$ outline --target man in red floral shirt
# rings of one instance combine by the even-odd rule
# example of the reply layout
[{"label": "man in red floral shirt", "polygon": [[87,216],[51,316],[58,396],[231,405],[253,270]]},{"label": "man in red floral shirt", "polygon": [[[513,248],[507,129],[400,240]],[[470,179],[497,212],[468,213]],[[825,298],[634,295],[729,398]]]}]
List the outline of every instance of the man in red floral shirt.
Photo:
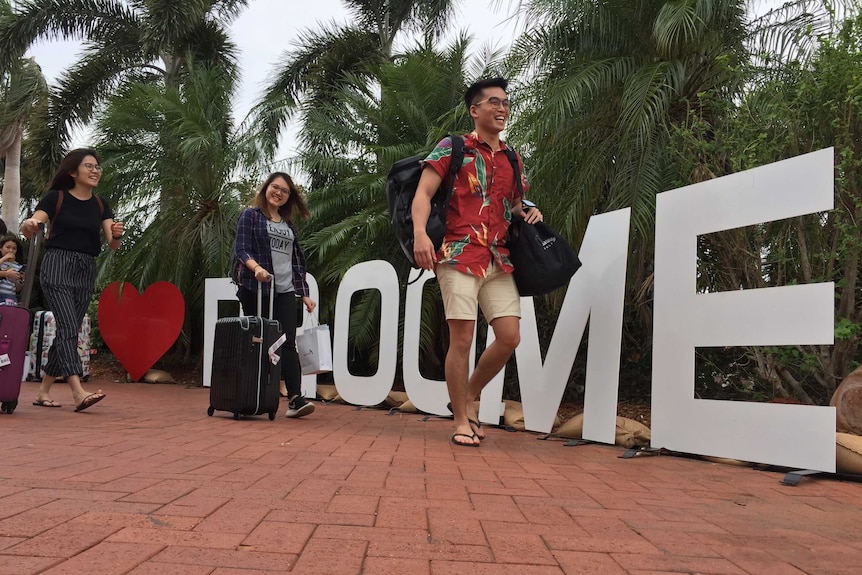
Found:
[{"label": "man in red floral shirt", "polygon": [[[516,184],[514,171],[505,152],[506,144],[499,138],[509,116],[506,78],[493,78],[477,81],[465,92],[465,103],[474,121],[474,131],[464,136],[464,162],[456,177],[447,215],[447,229],[441,249],[436,252],[425,230],[430,211],[430,201],[449,172],[452,148],[451,137],[443,139],[425,160],[425,165],[412,206],[414,229],[414,256],[419,267],[436,271],[450,333],[450,345],[446,356],[445,371],[455,428],[452,440],[456,445],[478,447],[483,436],[474,402],[486,384],[503,368],[519,342],[520,300],[512,275],[513,269],[506,244],[507,231],[513,216],[521,216],[531,223],[543,220],[538,208],[525,208]],[[468,378],[470,355],[478,305],[494,331],[495,341],[485,349],[472,375]],[[528,190],[527,180],[522,176],[523,189]]]}]

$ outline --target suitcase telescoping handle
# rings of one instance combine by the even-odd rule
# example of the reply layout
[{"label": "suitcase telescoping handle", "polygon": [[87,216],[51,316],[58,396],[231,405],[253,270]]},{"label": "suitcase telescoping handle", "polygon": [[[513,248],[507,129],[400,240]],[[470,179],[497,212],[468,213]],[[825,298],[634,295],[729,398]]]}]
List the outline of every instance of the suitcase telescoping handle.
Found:
[{"label": "suitcase telescoping handle", "polygon": [[19,303],[20,307],[29,308],[30,304],[36,271],[39,251],[44,236],[45,224],[39,221],[37,229],[30,239],[30,243],[27,262],[27,269],[25,273],[24,282],[21,292],[21,299]]},{"label": "suitcase telescoping handle", "polygon": [[[273,319],[273,310],[275,291],[275,283],[273,274],[269,274],[270,280],[269,314],[268,319]],[[262,312],[262,290],[263,282],[258,282],[257,299],[257,312],[259,317],[263,317]]]}]

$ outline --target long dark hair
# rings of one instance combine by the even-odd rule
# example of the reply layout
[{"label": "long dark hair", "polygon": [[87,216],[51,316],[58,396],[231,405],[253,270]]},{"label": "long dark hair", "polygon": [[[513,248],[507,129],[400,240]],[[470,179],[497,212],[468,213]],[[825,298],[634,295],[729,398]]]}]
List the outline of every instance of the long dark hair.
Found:
[{"label": "long dark hair", "polygon": [[95,150],[87,148],[79,148],[70,151],[62,160],[58,169],[48,188],[50,190],[69,190],[75,187],[75,182],[71,175],[72,172],[76,172],[86,156],[93,156],[98,164],[102,163],[99,155]]},{"label": "long dark hair", "polygon": [[267,217],[273,217],[269,212],[269,208],[266,196],[266,191],[271,183],[277,178],[280,177],[286,181],[290,190],[290,194],[286,203],[278,209],[278,213],[283,218],[292,221],[296,215],[300,216],[307,219],[311,214],[309,209],[302,194],[289,175],[283,172],[274,172],[267,177],[250,203],[250,206],[259,208]]}]

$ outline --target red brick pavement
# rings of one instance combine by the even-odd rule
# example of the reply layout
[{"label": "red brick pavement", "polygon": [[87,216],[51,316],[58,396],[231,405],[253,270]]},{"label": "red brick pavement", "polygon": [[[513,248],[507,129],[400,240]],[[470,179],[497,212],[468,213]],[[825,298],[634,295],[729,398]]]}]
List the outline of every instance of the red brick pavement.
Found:
[{"label": "red brick pavement", "polygon": [[620,448],[592,444],[569,448],[558,442],[537,440],[536,435],[490,429],[480,449],[456,447],[449,442],[449,421],[335,404],[320,405],[313,415],[299,420],[256,418],[238,421],[223,413],[207,418],[208,391],[173,385],[102,384],[109,397],[84,413],[73,413],[68,387],[58,383],[53,396],[66,407],[53,410],[30,405],[37,385],[26,383],[16,413],[0,416],[0,574],[248,575],[285,572],[305,574],[414,574],[635,575],[672,573],[786,575],[846,575],[862,573],[862,484],[821,477],[807,478],[796,488],[779,484],[782,474],[676,457],[640,457],[623,461]]}]

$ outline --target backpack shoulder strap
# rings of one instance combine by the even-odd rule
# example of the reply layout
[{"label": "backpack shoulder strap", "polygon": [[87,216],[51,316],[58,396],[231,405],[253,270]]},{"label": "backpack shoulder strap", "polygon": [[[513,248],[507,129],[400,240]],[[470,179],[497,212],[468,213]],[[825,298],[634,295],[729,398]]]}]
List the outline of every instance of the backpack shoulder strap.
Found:
[{"label": "backpack shoulder strap", "polygon": [[455,181],[458,173],[462,166],[465,154],[464,145],[464,139],[459,135],[452,133],[450,136],[452,148],[450,167],[448,175],[448,180],[446,184],[446,194],[442,206],[443,212],[442,214],[445,221],[446,214],[451,196],[454,190]]},{"label": "backpack shoulder strap", "polygon": [[63,202],[64,196],[64,192],[62,189],[58,189],[58,196],[53,215],[51,219],[52,225],[56,219],[58,215]]},{"label": "backpack shoulder strap", "polygon": [[521,172],[517,154],[514,149],[506,145],[505,152],[513,169],[516,184],[520,197],[524,198],[524,193]]}]

